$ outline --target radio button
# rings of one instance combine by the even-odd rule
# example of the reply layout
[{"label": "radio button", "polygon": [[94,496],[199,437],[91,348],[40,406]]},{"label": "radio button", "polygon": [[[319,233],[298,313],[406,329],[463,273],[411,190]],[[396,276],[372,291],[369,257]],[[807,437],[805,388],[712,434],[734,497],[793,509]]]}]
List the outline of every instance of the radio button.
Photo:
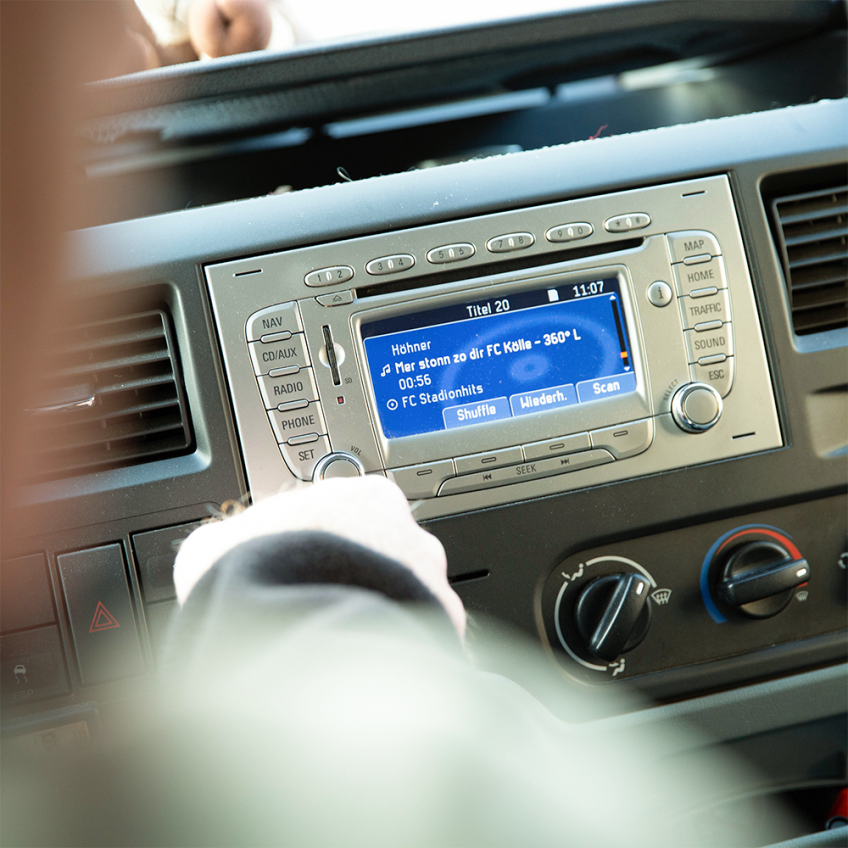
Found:
[{"label": "radio button", "polygon": [[702,383],[712,386],[719,394],[723,398],[729,394],[733,384],[735,373],[735,358],[731,356],[726,358],[721,362],[710,364],[690,364],[691,380]]},{"label": "radio button", "polygon": [[440,487],[445,480],[455,475],[453,459],[389,470],[388,474],[401,489],[409,500],[414,500],[435,497]]},{"label": "radio button", "polygon": [[732,324],[723,324],[721,328],[700,333],[690,329],[684,333],[690,364],[718,355],[730,356],[734,354],[732,331]]},{"label": "radio button", "polygon": [[686,296],[699,289],[710,288],[723,289],[728,287],[723,263],[721,257],[713,257],[707,262],[692,266],[678,264],[673,266],[678,295]]},{"label": "radio button", "polygon": [[311,401],[318,400],[318,395],[312,369],[304,368],[288,376],[274,377],[268,375],[257,377],[259,387],[266,409],[276,409],[280,404],[298,400]]},{"label": "radio button", "polygon": [[494,253],[506,253],[526,249],[530,247],[535,243],[535,239],[534,235],[528,232],[516,232],[497,236],[492,238],[487,241],[486,246],[488,251]]},{"label": "radio button", "polygon": [[680,231],[667,234],[667,236],[672,262],[677,263],[690,261],[705,254],[712,256],[721,255],[721,250],[715,236],[705,231]]},{"label": "radio button", "polygon": [[258,340],[263,336],[287,331],[291,333],[297,333],[302,331],[302,326],[296,302],[291,302],[265,308],[251,315],[246,322],[246,340],[249,342]]},{"label": "radio button", "polygon": [[464,474],[497,467],[523,462],[525,457],[520,446],[505,449],[455,458],[456,474]]},{"label": "radio button", "polygon": [[647,450],[653,441],[654,431],[653,420],[649,418],[597,430],[591,431],[592,444],[596,448],[606,448],[618,459],[625,459],[639,454]]},{"label": "radio button", "polygon": [[320,402],[314,401],[304,408],[292,411],[282,412],[275,410],[269,411],[269,418],[278,443],[288,442],[295,437],[311,434],[324,435],[327,431]]},{"label": "radio button", "polygon": [[267,374],[271,371],[281,368],[294,366],[301,368],[309,366],[310,362],[303,335],[298,333],[287,340],[268,344],[253,342],[248,345],[256,376]]},{"label": "radio button", "polygon": [[578,222],[554,226],[548,230],[545,234],[546,239],[552,243],[561,243],[584,239],[593,234],[594,229],[591,224],[584,222]]},{"label": "radio button", "polygon": [[537,459],[591,449],[591,441],[588,433],[584,432],[563,437],[530,443],[523,446],[526,460]]},{"label": "radio button", "polygon": [[476,253],[476,249],[473,244],[467,243],[459,243],[433,248],[426,255],[427,261],[433,264],[445,264],[463,261],[471,258]]},{"label": "radio button", "polygon": [[366,270],[368,274],[377,276],[404,272],[411,269],[415,263],[415,258],[409,254],[398,254],[394,255],[376,258],[368,262],[366,266]]},{"label": "radio button", "polygon": [[607,231],[611,233],[619,233],[642,229],[650,225],[651,221],[651,217],[646,213],[631,213],[612,217],[604,221],[604,226]]},{"label": "radio button", "polygon": [[445,481],[438,494],[442,496],[507,485],[529,480],[534,480],[569,472],[579,470],[614,461],[613,456],[605,450],[591,450],[564,456],[526,462],[522,464],[453,478]]},{"label": "radio button", "polygon": [[305,275],[304,280],[305,284],[310,287],[321,287],[345,283],[354,277],[354,269],[347,265],[339,265],[315,270]]},{"label": "radio button", "polygon": [[693,329],[698,325],[715,321],[727,322],[731,320],[731,314],[729,297],[726,289],[721,289],[711,296],[698,298],[682,297],[680,301],[684,329]]},{"label": "radio button", "polygon": [[314,468],[318,461],[331,452],[328,436],[321,436],[308,443],[302,443],[298,445],[286,444],[279,445],[283,457],[288,467],[297,478],[308,481],[312,480]]}]

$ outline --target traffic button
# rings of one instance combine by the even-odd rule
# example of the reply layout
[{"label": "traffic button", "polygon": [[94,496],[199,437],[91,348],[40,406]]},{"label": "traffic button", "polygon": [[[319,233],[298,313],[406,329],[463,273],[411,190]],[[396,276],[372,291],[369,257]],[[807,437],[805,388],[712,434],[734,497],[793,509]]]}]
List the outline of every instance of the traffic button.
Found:
[{"label": "traffic button", "polygon": [[57,558],[67,605],[82,685],[90,685],[142,674],[144,669],[122,549],[118,543],[97,548],[62,554]]}]

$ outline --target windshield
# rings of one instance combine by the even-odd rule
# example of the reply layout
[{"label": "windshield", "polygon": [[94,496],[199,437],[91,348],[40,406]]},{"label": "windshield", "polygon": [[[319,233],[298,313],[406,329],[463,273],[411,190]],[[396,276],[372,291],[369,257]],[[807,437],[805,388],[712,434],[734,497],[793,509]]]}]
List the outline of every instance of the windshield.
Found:
[{"label": "windshield", "polygon": [[426,3],[399,3],[392,0],[359,0],[355,3],[338,0],[129,0],[124,6],[126,37],[121,51],[122,61],[115,64],[112,76],[197,60],[203,61],[263,50],[274,52],[289,50],[299,45],[310,45],[389,34],[410,33],[515,18],[517,13],[523,16],[578,8],[620,4],[621,0],[527,0],[519,5],[507,0],[430,0]]}]

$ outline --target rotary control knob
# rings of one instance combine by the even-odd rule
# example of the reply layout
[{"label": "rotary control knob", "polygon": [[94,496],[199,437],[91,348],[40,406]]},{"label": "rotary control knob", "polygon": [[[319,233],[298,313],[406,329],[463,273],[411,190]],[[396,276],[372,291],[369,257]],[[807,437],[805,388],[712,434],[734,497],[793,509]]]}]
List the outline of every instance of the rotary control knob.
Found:
[{"label": "rotary control knob", "polygon": [[761,540],[748,542],[735,549],[726,560],[715,588],[717,597],[726,604],[735,608],[744,615],[755,618],[767,618],[780,612],[790,603],[796,587],[808,581],[810,577],[810,568],[806,559],[793,557],[781,544]]},{"label": "rotary control knob", "polygon": [[353,455],[341,452],[337,452],[329,454],[317,462],[313,474],[313,482],[330,479],[350,477],[350,478],[364,476],[365,470],[361,462]]},{"label": "rotary control knob", "polygon": [[650,583],[643,575],[635,573],[620,573],[599,577],[588,583],[581,593],[574,607],[574,624],[587,650],[591,655],[610,662],[639,645],[648,633],[652,616],[651,605],[648,595]]},{"label": "rotary control knob", "polygon": [[722,413],[723,406],[721,396],[712,386],[702,383],[690,383],[678,389],[673,398],[671,410],[673,419],[679,428],[688,433],[701,433],[713,427],[718,421]]}]

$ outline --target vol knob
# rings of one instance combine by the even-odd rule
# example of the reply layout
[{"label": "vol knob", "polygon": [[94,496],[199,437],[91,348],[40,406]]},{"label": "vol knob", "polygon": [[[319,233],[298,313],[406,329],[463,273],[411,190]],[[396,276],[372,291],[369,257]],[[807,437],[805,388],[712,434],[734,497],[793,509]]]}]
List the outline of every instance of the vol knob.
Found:
[{"label": "vol knob", "polygon": [[673,419],[679,428],[688,433],[701,433],[713,427],[718,421],[722,413],[723,406],[720,394],[710,385],[703,383],[690,383],[678,389],[673,398],[671,410]]},{"label": "vol knob", "polygon": [[611,661],[636,647],[645,638],[651,622],[651,604],[647,594],[651,583],[643,576],[636,573],[621,573],[596,578],[586,585],[579,597],[574,608],[574,624],[589,653],[603,660]]},{"label": "vol knob", "polygon": [[716,594],[720,600],[747,616],[757,618],[766,618],[781,612],[792,599],[796,587],[810,579],[810,567],[805,559],[796,559],[781,545],[773,542],[762,540],[748,542],[735,549],[727,559],[716,584]]},{"label": "vol knob", "polygon": [[363,465],[355,456],[345,453],[337,452],[329,454],[317,462],[313,474],[313,482],[335,478],[354,477],[364,476],[365,472]]}]

